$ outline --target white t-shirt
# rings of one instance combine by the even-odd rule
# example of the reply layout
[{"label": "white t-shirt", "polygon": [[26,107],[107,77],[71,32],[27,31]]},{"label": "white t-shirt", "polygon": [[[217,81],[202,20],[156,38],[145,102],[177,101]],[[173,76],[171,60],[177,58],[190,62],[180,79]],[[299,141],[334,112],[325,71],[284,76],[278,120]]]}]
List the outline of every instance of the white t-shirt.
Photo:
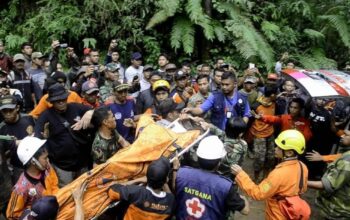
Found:
[{"label": "white t-shirt", "polygon": [[[126,69],[125,73],[125,77],[126,81],[129,85],[131,85],[133,80],[135,76],[138,76],[141,82],[141,79],[143,75],[143,66],[141,66],[137,69],[132,66],[130,66]],[[132,97],[136,98],[138,96],[139,92],[137,92],[130,94]]]}]

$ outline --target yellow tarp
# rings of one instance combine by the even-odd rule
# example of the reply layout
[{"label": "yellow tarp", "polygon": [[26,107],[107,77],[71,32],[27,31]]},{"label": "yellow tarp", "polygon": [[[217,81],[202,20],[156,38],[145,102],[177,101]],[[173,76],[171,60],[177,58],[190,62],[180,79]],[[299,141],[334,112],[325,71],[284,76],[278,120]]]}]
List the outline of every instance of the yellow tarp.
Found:
[{"label": "yellow tarp", "polygon": [[175,142],[177,147],[184,148],[194,142],[201,132],[197,131],[189,131],[181,134],[177,134],[154,123],[152,119],[148,116],[142,116],[138,124],[137,133],[137,138],[133,144],[129,147],[121,150],[107,161],[107,162],[96,167],[89,172],[84,174],[70,184],[59,190],[56,196],[60,205],[60,208],[57,220],[66,220],[74,218],[75,207],[72,195],[72,190],[80,185],[82,182],[87,181],[88,183],[87,189],[84,195],[83,203],[84,207],[85,219],[90,219],[100,214],[112,201],[108,198],[107,191],[112,182],[104,183],[107,180],[115,180],[119,182],[123,182],[140,177],[145,176],[147,168],[150,162],[159,158],[161,155],[168,156],[175,151],[173,144]]}]

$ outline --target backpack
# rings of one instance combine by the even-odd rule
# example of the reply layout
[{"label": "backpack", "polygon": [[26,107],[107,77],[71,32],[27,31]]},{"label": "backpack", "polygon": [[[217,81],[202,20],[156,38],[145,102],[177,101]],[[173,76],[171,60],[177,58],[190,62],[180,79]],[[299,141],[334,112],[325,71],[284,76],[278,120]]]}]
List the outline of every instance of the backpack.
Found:
[{"label": "backpack", "polygon": [[279,207],[283,215],[289,220],[307,220],[310,218],[311,210],[309,204],[299,196],[303,187],[303,169],[301,164],[299,161],[299,163],[301,170],[301,175],[299,183],[299,195],[295,196],[287,197],[283,197],[279,199],[278,200]]}]

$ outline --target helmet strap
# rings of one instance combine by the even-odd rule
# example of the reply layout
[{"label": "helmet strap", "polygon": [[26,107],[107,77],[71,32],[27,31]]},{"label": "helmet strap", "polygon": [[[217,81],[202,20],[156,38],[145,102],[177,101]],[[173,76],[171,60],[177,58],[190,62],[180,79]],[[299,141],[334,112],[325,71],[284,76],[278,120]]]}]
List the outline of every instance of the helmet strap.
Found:
[{"label": "helmet strap", "polygon": [[45,169],[42,165],[37,159],[33,157],[32,160],[37,168],[42,171],[46,170]]}]

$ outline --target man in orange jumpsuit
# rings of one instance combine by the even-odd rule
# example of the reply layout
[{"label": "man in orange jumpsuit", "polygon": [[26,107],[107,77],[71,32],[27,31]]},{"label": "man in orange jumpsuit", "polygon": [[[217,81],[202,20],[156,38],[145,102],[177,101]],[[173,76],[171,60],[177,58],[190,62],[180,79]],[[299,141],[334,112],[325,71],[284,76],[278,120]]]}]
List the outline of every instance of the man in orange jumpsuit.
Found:
[{"label": "man in orange jumpsuit", "polygon": [[[236,165],[231,166],[232,173],[236,176],[235,180],[241,189],[245,191],[249,196],[256,200],[266,200],[265,215],[265,219],[274,220],[282,220],[287,219],[281,212],[277,198],[282,198],[296,196],[306,191],[307,186],[308,172],[307,167],[302,162],[298,161],[298,156],[304,152],[305,148],[305,138],[298,130],[287,130],[280,133],[280,135],[274,140],[277,145],[275,149],[275,157],[283,161],[274,168],[266,179],[264,179],[258,186],[253,182],[248,175],[240,166]],[[300,191],[300,177],[303,176],[302,186]],[[310,217],[305,214],[302,219],[307,219]],[[308,215],[310,215],[310,210],[308,210]]]}]

